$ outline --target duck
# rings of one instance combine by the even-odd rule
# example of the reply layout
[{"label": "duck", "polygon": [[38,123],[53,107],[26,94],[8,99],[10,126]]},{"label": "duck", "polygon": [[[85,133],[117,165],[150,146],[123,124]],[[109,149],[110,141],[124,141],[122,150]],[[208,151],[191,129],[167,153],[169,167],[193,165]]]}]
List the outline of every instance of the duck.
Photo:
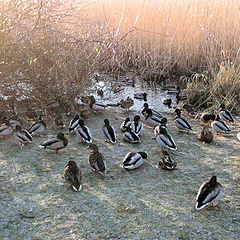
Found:
[{"label": "duck", "polygon": [[120,128],[122,132],[126,132],[128,126],[129,127],[130,127],[132,123],[129,117],[127,117],[123,122],[120,127]]},{"label": "duck", "polygon": [[232,132],[231,131],[225,122],[221,120],[220,119],[219,115],[216,115],[215,119],[211,124],[211,128],[212,126],[213,130],[217,132],[217,134],[222,133],[228,134]]},{"label": "duck", "polygon": [[213,138],[213,133],[210,131],[208,126],[207,125],[205,126],[204,127],[199,134],[198,137],[199,140],[205,142],[205,143],[209,143],[212,142]]},{"label": "duck", "polygon": [[96,92],[97,94],[97,95],[101,97],[102,99],[104,95],[104,91],[103,90],[99,88],[99,90],[98,88]]},{"label": "duck", "polygon": [[65,165],[64,173],[64,177],[69,186],[71,186],[73,190],[77,192],[81,191],[82,187],[82,179],[83,175],[81,170],[77,165],[75,161],[70,160],[66,166]]},{"label": "duck", "polygon": [[134,103],[133,99],[132,99],[128,96],[126,100],[122,99],[121,100],[118,104],[123,108],[126,109],[127,113],[128,112],[130,108],[134,105]]},{"label": "duck", "polygon": [[64,128],[65,126],[64,120],[61,114],[60,114],[54,119],[55,125],[59,128]]},{"label": "duck", "polygon": [[4,139],[8,139],[12,134],[14,130],[13,129],[13,128],[10,123],[8,119],[5,123],[6,124],[1,125],[0,128],[0,137],[3,137]]},{"label": "duck", "polygon": [[181,91],[180,87],[177,87],[176,98],[176,102],[177,104],[181,101],[187,100],[187,97],[185,93],[181,93]]},{"label": "duck", "polygon": [[88,127],[84,125],[84,121],[80,119],[79,118],[78,125],[78,126],[76,130],[75,130],[80,137],[82,142],[91,143],[92,143],[92,136],[90,131]]},{"label": "duck", "polygon": [[160,128],[160,131],[156,138],[157,142],[163,147],[161,148],[166,148],[172,150],[177,150],[177,147],[175,142],[172,136],[169,134],[168,133],[166,128]]},{"label": "duck", "polygon": [[100,110],[104,110],[107,106],[106,104],[98,103],[96,101],[94,97],[95,96],[90,96],[91,101],[89,105],[90,109],[95,110],[97,111],[95,112],[99,113]]},{"label": "duck", "polygon": [[143,164],[143,159],[147,160],[147,156],[148,157],[146,152],[128,152],[125,156],[122,163],[122,168],[129,170],[135,169],[139,167]]},{"label": "duck", "polygon": [[141,141],[139,135],[138,135],[134,132],[132,131],[130,127],[127,127],[127,129],[125,133],[124,132],[123,137],[122,139],[127,142],[132,143],[140,143]]},{"label": "duck", "polygon": [[106,175],[106,171],[107,167],[106,162],[102,153],[100,153],[96,144],[90,144],[88,148],[86,148],[91,150],[93,151],[89,154],[88,159],[89,164],[93,171],[102,175]]},{"label": "duck", "polygon": [[112,142],[110,143],[114,144],[116,143],[117,135],[116,137],[116,132],[114,127],[110,125],[110,123],[108,119],[104,119],[104,126],[102,128],[104,134],[106,138],[107,143],[108,142]]},{"label": "duck", "polygon": [[148,125],[155,127],[159,125],[160,123],[161,125],[161,120],[163,119],[155,115],[153,115],[153,113],[151,109],[149,109],[146,111],[147,115],[145,118],[146,121]]},{"label": "duck", "polygon": [[175,118],[173,119],[176,121],[174,121],[177,128],[180,130],[192,131],[193,130],[189,122],[185,119],[181,117],[181,110],[177,108],[175,111],[176,115],[177,114]]},{"label": "duck", "polygon": [[161,168],[165,170],[171,170],[175,169],[175,168],[177,165],[177,163],[170,154],[166,151],[162,151],[161,158],[158,163],[159,168]]},{"label": "duck", "polygon": [[13,129],[15,129],[17,125],[21,126],[22,124],[20,120],[19,119],[18,115],[16,114],[14,114],[13,118],[9,120],[9,122]]},{"label": "duck", "polygon": [[141,100],[147,101],[147,93],[145,92],[143,93],[136,93],[134,94],[134,98]]},{"label": "duck", "polygon": [[160,128],[167,128],[167,118],[165,117],[163,117],[160,122],[158,126],[155,127],[154,131],[154,135],[157,136],[160,132]]},{"label": "duck", "polygon": [[79,114],[76,114],[73,119],[71,119],[69,126],[69,132],[73,132],[78,126],[78,122],[80,118]]},{"label": "duck", "polygon": [[162,101],[163,104],[166,105],[170,108],[171,108],[172,100],[171,98],[163,98]]},{"label": "duck", "polygon": [[15,131],[13,135],[13,139],[15,139],[18,143],[20,147],[24,146],[24,143],[33,142],[33,140],[32,136],[28,131],[24,130],[22,130],[20,125],[18,125],[15,127]]},{"label": "duck", "polygon": [[240,131],[237,135],[238,140],[240,141]]},{"label": "duck", "polygon": [[221,104],[220,107],[220,108],[218,112],[219,115],[222,120],[232,124],[234,123],[234,120],[231,113],[226,109],[225,104]]},{"label": "duck", "polygon": [[212,176],[209,181],[206,182],[201,185],[196,198],[196,207],[195,205],[196,210],[200,210],[208,206],[216,206],[218,202],[222,196],[222,187],[220,183],[218,181],[217,183],[217,178],[216,176]]},{"label": "duck", "polygon": [[39,115],[39,120],[33,124],[32,125],[28,130],[29,133],[33,136],[40,135],[46,128],[46,124],[43,120],[42,115]]},{"label": "duck", "polygon": [[144,106],[142,107],[144,107],[142,111],[142,115],[146,117],[148,115],[147,111],[149,108],[152,112],[152,114],[160,119],[162,118],[162,115],[157,111],[151,108],[150,109],[148,103],[144,103]]},{"label": "duck", "polygon": [[214,119],[215,121],[215,114],[209,113],[202,113],[201,117],[200,118],[201,121],[205,124],[211,123]]},{"label": "duck", "polygon": [[186,110],[187,114],[191,116],[196,116],[197,112],[193,105],[192,105],[188,103],[184,103],[182,106],[183,109]]},{"label": "duck", "polygon": [[134,132],[138,135],[140,135],[140,133],[141,133],[143,129],[143,125],[141,121],[140,122],[140,117],[139,115],[135,115],[134,118],[134,119],[131,125],[131,128],[133,131]]},{"label": "duck", "polygon": [[57,153],[62,153],[58,150],[65,148],[68,144],[68,140],[65,137],[64,133],[60,132],[59,132],[55,138],[52,138],[45,141],[39,146],[41,148],[55,150],[57,155]]}]

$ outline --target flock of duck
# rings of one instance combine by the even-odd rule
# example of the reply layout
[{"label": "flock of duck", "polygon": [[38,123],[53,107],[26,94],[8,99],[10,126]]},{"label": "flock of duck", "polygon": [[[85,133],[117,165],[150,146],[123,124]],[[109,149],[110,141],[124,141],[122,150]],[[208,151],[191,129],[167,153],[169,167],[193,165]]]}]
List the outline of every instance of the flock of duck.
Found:
[{"label": "flock of duck", "polygon": [[[168,132],[167,124],[168,120],[157,111],[149,107],[146,97],[146,93],[135,94],[134,97],[145,101],[141,112],[147,124],[154,129],[154,133],[156,141],[161,147],[161,158],[159,161],[159,167],[166,170],[172,170],[176,167],[177,163],[172,156],[171,151],[177,150],[177,146],[173,138]],[[90,145],[88,147],[91,151],[88,157],[89,165],[93,171],[102,175],[106,174],[107,165],[103,155],[99,150],[97,145],[92,143],[92,137],[90,129],[84,123],[78,113],[69,123],[69,132],[76,132],[81,141]],[[232,132],[226,123],[234,124],[234,120],[231,114],[226,108],[224,104],[221,104],[217,114],[207,113],[203,113],[200,118],[204,126],[203,130],[198,134],[198,139],[209,144],[213,139],[213,134],[209,129],[210,125],[217,134],[221,133],[226,134]],[[13,119],[8,119],[4,124],[0,126],[0,137],[7,138],[12,137],[22,147],[25,143],[33,141],[33,137],[41,134],[46,128],[46,124],[43,119],[42,115],[40,115],[38,121],[32,124],[28,130],[22,130],[21,123],[17,118]],[[222,188],[221,184],[217,182],[216,176],[212,176],[210,180],[202,184],[197,195],[196,202],[196,209],[199,210],[209,206],[215,206],[218,202],[222,195]],[[141,142],[141,134],[143,130],[143,124],[139,115],[135,115],[132,122],[128,116],[119,127],[123,133],[123,141],[134,144]],[[67,183],[71,186],[74,191],[80,191],[82,188],[82,171],[77,165],[75,161],[69,161],[64,170],[64,176]],[[130,152],[125,155],[122,163],[122,167],[128,170],[132,170],[138,168],[143,164],[143,159],[147,160],[147,152]],[[41,143],[40,148],[55,150],[57,154],[68,145],[68,141],[63,132],[59,132],[56,137],[47,140]],[[117,142],[116,130],[110,123],[109,119],[104,119],[104,123],[102,131],[106,141],[112,144]],[[189,121],[181,116],[181,110],[178,108],[174,109],[176,115],[174,119],[175,125],[179,130],[189,132],[193,130]],[[107,106],[96,102],[95,97],[89,96],[87,101],[91,110],[99,111],[105,109]],[[126,100],[122,100],[117,104],[128,111],[134,102],[129,96]],[[65,127],[62,116],[57,116],[55,122],[58,127]],[[240,132],[237,136],[240,141]]]}]

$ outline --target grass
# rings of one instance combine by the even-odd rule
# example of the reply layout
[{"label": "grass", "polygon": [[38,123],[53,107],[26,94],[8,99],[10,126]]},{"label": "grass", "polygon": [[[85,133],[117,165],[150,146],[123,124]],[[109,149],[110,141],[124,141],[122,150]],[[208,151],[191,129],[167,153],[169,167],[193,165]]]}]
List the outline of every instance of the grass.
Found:
[{"label": "grass", "polygon": [[[109,167],[107,176],[105,177],[93,173],[88,165],[86,145],[80,144],[77,136],[73,134],[66,134],[70,144],[58,156],[53,152],[40,149],[38,145],[46,138],[57,135],[58,130],[48,122],[48,128],[45,135],[34,139],[34,143],[26,145],[21,149],[11,140],[1,140],[0,163],[0,195],[1,203],[0,207],[1,215],[0,234],[2,239],[95,239],[239,239],[239,210],[240,206],[239,195],[239,160],[240,152],[236,134],[239,130],[238,125],[231,126],[233,134],[222,136],[216,136],[211,144],[203,144],[197,140],[196,134],[201,128],[199,120],[189,119],[194,129],[193,134],[181,133],[176,130],[173,121],[173,114],[165,113],[169,120],[169,132],[174,138],[178,147],[174,157],[178,163],[177,168],[171,172],[158,169],[157,164],[160,157],[159,147],[154,139],[152,131],[145,124],[142,136],[142,143],[135,145],[129,144],[122,141],[119,126],[128,114],[113,110],[92,117],[85,123],[92,131],[94,142],[104,154]],[[201,184],[215,174],[225,190],[218,207],[196,211],[194,207],[196,194]],[[63,177],[64,167],[70,159],[76,161],[81,168],[84,175],[82,192],[78,193],[74,192],[66,184]],[[133,171],[126,171],[120,167],[122,159],[128,151],[137,151],[147,149],[150,162],[145,162],[141,168]],[[106,116],[117,129],[118,141],[116,145],[105,143],[101,128],[103,121]],[[132,112],[128,115],[133,116],[136,112]],[[23,216],[33,217],[27,218]]]}]

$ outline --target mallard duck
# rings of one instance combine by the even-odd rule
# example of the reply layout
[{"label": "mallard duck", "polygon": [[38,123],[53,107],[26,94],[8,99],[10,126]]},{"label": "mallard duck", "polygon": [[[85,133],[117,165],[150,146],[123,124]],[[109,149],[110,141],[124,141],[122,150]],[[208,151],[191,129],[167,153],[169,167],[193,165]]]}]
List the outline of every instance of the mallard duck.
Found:
[{"label": "mallard duck", "polygon": [[97,89],[97,95],[101,97],[102,98],[103,98],[104,92],[102,89]]},{"label": "mallard duck", "polygon": [[16,114],[15,114],[12,119],[9,120],[9,122],[13,129],[15,129],[17,125],[21,126],[22,124],[20,120],[19,119],[18,115]]},{"label": "mallard duck", "polygon": [[29,133],[33,136],[40,135],[46,128],[46,124],[43,120],[42,115],[39,115],[39,120],[33,124],[32,125],[28,130]]},{"label": "mallard duck", "polygon": [[196,204],[196,210],[200,210],[208,206],[216,206],[218,202],[222,195],[222,188],[221,184],[217,182],[217,178],[216,176],[212,176],[210,180],[206,182],[201,185],[196,198],[197,203]]},{"label": "mallard duck", "polygon": [[177,88],[172,86],[173,87],[167,87],[163,88],[163,90],[167,90],[167,94],[177,94],[179,92],[180,88],[179,85]]},{"label": "mallard duck", "polygon": [[93,171],[98,173],[102,175],[102,174],[106,174],[106,167],[107,169],[106,161],[104,161],[104,157],[102,153],[99,152],[97,145],[91,143],[87,149],[89,149],[93,150],[90,154],[88,158],[89,164]]},{"label": "mallard duck", "polygon": [[218,133],[216,134],[221,133],[231,133],[231,131],[227,125],[226,126],[225,122],[221,121],[219,116],[218,114],[215,118],[215,120],[211,123],[211,127]]},{"label": "mallard duck", "polygon": [[238,140],[240,141],[240,131],[237,135]]},{"label": "mallard duck", "polygon": [[135,104],[134,103],[133,99],[132,99],[128,96],[126,100],[122,99],[121,100],[119,103],[119,104],[122,108],[126,109],[127,113],[129,111],[130,107],[131,107]]},{"label": "mallard duck", "polygon": [[163,98],[162,101],[163,104],[166,105],[170,108],[171,108],[172,100],[171,98]]},{"label": "mallard duck", "polygon": [[79,118],[80,120],[79,114],[76,114],[74,118],[70,121],[69,128],[69,132],[74,132],[72,131],[76,130],[77,126],[78,128],[78,124]]},{"label": "mallard duck", "polygon": [[208,126],[204,126],[204,127],[201,131],[198,136],[198,139],[206,143],[208,143],[212,142],[213,138],[213,135],[211,131],[210,131]]},{"label": "mallard duck", "polygon": [[141,142],[140,139],[139,135],[138,135],[134,132],[132,131],[130,127],[127,127],[127,129],[125,133],[124,132],[123,137],[122,139],[127,142],[132,143],[137,143]]},{"label": "mallard duck", "polygon": [[88,143],[92,143],[92,138],[91,133],[88,127],[84,125],[84,121],[80,119],[78,122],[78,126],[76,130],[75,130],[80,137],[81,139],[81,141]]},{"label": "mallard duck", "polygon": [[187,114],[191,116],[195,116],[197,113],[196,109],[190,104],[186,103],[185,102],[182,106],[183,109],[187,111],[185,112],[189,113]]},{"label": "mallard duck", "polygon": [[218,111],[219,115],[222,120],[227,122],[230,123],[234,123],[234,120],[230,112],[230,111],[227,110],[225,106],[225,104],[221,104],[220,106],[220,110]]},{"label": "mallard duck", "polygon": [[55,121],[56,126],[60,128],[64,128],[65,126],[64,120],[61,114],[60,114],[55,118],[54,122]]},{"label": "mallard duck", "polygon": [[143,93],[136,93],[134,94],[134,98],[142,100],[147,101],[147,93],[145,92]]},{"label": "mallard duck", "polygon": [[157,136],[160,132],[160,128],[167,128],[167,118],[163,117],[160,122],[160,124],[156,127],[155,127],[154,131],[154,135]]},{"label": "mallard duck", "polygon": [[141,121],[140,122],[140,117],[141,116],[137,115],[135,117],[134,115],[134,120],[131,125],[131,128],[133,131],[134,132],[138,135],[142,132],[143,128],[143,125]]},{"label": "mallard duck", "polygon": [[146,117],[148,115],[147,110],[150,109],[152,112],[152,114],[160,119],[162,118],[162,115],[158,112],[155,110],[150,108],[149,107],[148,103],[144,103],[144,107],[142,111],[142,115]]},{"label": "mallard duck", "polygon": [[96,110],[96,112],[99,112],[99,110],[104,110],[107,106],[106,104],[98,103],[96,101],[94,97],[95,96],[90,96],[91,101],[89,105],[89,106],[92,110]]},{"label": "mallard duck", "polygon": [[177,165],[177,163],[170,154],[166,151],[162,151],[161,159],[159,160],[158,165],[160,167],[165,170],[173,170]]},{"label": "mallard duck", "polygon": [[181,110],[177,108],[175,111],[176,115],[177,114],[175,118],[173,119],[176,121],[174,121],[177,128],[180,130],[192,131],[193,130],[192,127],[191,127],[189,122],[185,119],[181,117]]},{"label": "mallard duck", "polygon": [[201,121],[206,124],[211,122],[211,121],[215,120],[215,115],[210,113],[203,113],[200,118]]},{"label": "mallard duck", "polygon": [[75,161],[69,161],[67,165],[65,166],[64,173],[64,177],[67,183],[72,187],[74,191],[81,191],[82,187],[82,176],[83,178],[82,171],[78,167]]},{"label": "mallard duck", "polygon": [[117,139],[115,128],[111,126],[110,127],[110,123],[108,119],[105,119],[104,122],[104,126],[102,128],[104,134],[106,138],[107,143],[108,142],[112,142],[110,143],[114,144],[116,143],[116,137]]},{"label": "mallard duck", "polygon": [[130,127],[132,123],[133,122],[131,122],[129,117],[127,117],[123,122],[120,127],[120,128],[122,132],[126,132],[128,126],[129,127]]},{"label": "mallard duck", "polygon": [[5,124],[0,126],[0,136],[1,136],[6,139],[10,137],[12,135],[13,131],[13,129],[8,119]]},{"label": "mallard duck", "polygon": [[130,169],[135,169],[139,167],[143,164],[143,159],[146,159],[147,161],[147,153],[145,152],[130,152],[126,154],[124,158],[122,163],[122,167],[129,170]]},{"label": "mallard duck", "polygon": [[177,105],[180,101],[183,101],[187,99],[187,98],[186,94],[182,93],[180,87],[177,87],[176,97],[176,101]]},{"label": "mallard duck", "polygon": [[20,147],[25,145],[23,144],[25,143],[34,141],[33,140],[33,139],[31,135],[28,131],[24,130],[22,130],[20,125],[17,125],[15,129],[15,131],[13,135],[13,137],[18,143]]},{"label": "mallard duck", "polygon": [[159,125],[161,123],[161,119],[163,118],[158,117],[155,115],[153,115],[153,113],[151,109],[149,109],[146,111],[147,115],[145,118],[146,121],[148,125],[155,127]]},{"label": "mallard duck", "polygon": [[68,144],[68,140],[67,140],[62,132],[59,132],[57,135],[57,137],[44,141],[39,147],[41,148],[55,150],[57,155],[57,153],[62,153],[58,150],[65,148]]},{"label": "mallard duck", "polygon": [[160,131],[156,138],[157,142],[164,148],[170,149],[171,150],[175,150],[173,151],[177,150],[177,147],[175,142],[172,136],[169,134],[168,133],[166,128],[160,128]]}]

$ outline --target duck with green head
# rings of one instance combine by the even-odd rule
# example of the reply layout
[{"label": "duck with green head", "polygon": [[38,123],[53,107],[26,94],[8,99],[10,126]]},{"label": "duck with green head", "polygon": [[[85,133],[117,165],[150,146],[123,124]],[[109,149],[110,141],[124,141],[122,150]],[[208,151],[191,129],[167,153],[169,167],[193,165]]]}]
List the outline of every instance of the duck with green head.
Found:
[{"label": "duck with green head", "polygon": [[176,115],[176,117],[174,119],[175,124],[178,129],[181,130],[191,131],[193,130],[189,122],[185,119],[181,117],[181,110],[177,108],[175,111]]}]

